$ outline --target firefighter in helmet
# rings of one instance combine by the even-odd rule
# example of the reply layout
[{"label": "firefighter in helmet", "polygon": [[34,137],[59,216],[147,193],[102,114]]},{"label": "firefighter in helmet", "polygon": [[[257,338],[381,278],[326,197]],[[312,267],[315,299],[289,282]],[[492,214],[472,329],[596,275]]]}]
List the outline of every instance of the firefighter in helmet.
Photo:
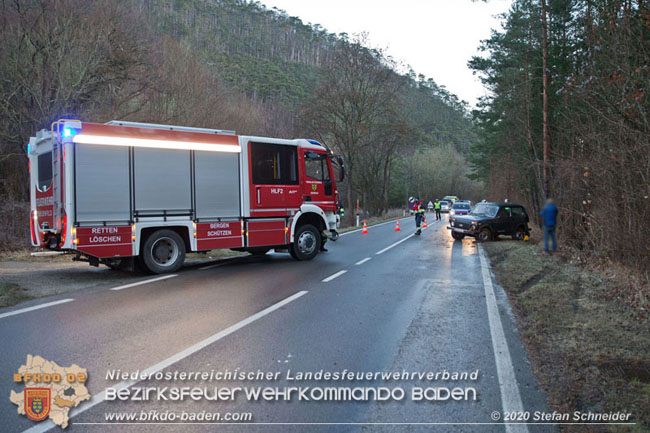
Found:
[{"label": "firefighter in helmet", "polygon": [[419,197],[409,197],[409,207],[415,215],[416,229],[415,235],[421,235],[421,225],[424,215],[425,209],[423,208],[423,204]]}]

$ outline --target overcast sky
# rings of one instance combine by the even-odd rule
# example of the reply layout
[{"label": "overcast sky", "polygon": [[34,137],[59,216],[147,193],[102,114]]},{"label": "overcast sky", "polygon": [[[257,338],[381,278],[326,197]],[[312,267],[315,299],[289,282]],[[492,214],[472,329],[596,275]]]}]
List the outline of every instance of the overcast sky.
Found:
[{"label": "overcast sky", "polygon": [[269,8],[277,7],[307,23],[319,24],[332,33],[368,33],[370,45],[374,48],[383,48],[397,60],[409,65],[418,73],[434,79],[438,85],[443,85],[450,91],[473,106],[485,92],[477,77],[467,67],[467,61],[474,55],[479,54],[478,49],[481,40],[489,37],[491,28],[501,29],[500,21],[495,16],[508,10],[512,0],[489,0],[489,2],[465,0],[259,0]]}]

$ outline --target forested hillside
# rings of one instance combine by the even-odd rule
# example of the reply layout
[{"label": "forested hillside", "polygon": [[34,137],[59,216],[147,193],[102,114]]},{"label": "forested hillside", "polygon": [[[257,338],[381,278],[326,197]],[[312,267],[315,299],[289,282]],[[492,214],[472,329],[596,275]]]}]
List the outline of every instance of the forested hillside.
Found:
[{"label": "forested hillside", "polygon": [[[278,10],[269,10],[259,3],[236,0],[141,0],[141,9],[151,14],[157,32],[168,34],[192,47],[196,54],[223,79],[264,107],[274,116],[269,123],[277,125],[269,131],[280,136],[317,136],[336,149],[345,153],[350,174],[347,197],[350,206],[357,197],[373,215],[401,203],[410,195],[419,194],[432,199],[453,189],[459,195],[474,195],[479,185],[466,178],[469,168],[464,159],[476,139],[466,105],[429,79],[412,71],[405,77],[396,74],[397,65],[379,50],[355,49],[368,46],[367,41],[345,35],[333,35],[317,24],[307,24]],[[394,116],[377,120],[376,128],[387,130],[390,122],[407,119],[408,134],[384,134],[379,139],[370,129],[365,129],[365,140],[373,144],[351,143],[354,139],[348,136],[340,143],[331,133],[335,125],[320,125],[328,130],[320,130],[312,123],[312,117],[323,117],[322,106],[338,92],[339,97],[358,97],[354,91],[360,83],[380,86],[389,83],[396,86],[391,91]],[[442,152],[443,165],[434,161],[415,167],[413,153]],[[376,68],[386,68],[391,79],[380,83],[362,74],[377,74]],[[347,69],[355,72],[347,82],[335,78]],[[368,68],[356,67],[350,63],[351,58],[359,63],[368,62]],[[375,155],[373,148],[387,158],[382,161],[372,160]],[[379,144],[377,140],[392,142],[390,146]]]},{"label": "forested hillside", "polygon": [[[483,101],[483,108],[476,113],[483,137],[472,156],[480,175],[487,181],[490,197],[508,196],[527,203],[536,215],[545,198],[552,197],[559,201],[561,220],[561,237],[587,255],[617,260],[644,271],[648,280],[650,249],[642,228],[650,216],[650,105],[648,95],[650,84],[650,4],[643,0],[516,0],[507,16],[504,31],[496,33],[482,45],[487,57],[473,59],[470,63],[494,94]],[[641,293],[639,287],[631,287],[629,293]]]},{"label": "forested hillside", "polygon": [[[466,105],[434,82],[413,72],[400,76],[397,65],[380,50],[370,49],[363,37],[331,34],[320,26],[308,24],[279,10],[269,10],[259,3],[240,0],[140,0],[136,1],[28,0],[0,4],[0,69],[2,101],[0,108],[0,167],[2,174],[0,188],[6,214],[15,214],[29,196],[25,144],[30,136],[59,118],[78,118],[96,123],[116,119],[229,129],[242,133],[293,138],[301,136],[318,137],[346,156],[349,177],[342,189],[349,205],[359,199],[365,211],[376,216],[391,206],[402,206],[409,195],[419,194],[428,200],[444,194],[475,195],[480,185],[466,177],[470,170],[464,158],[476,139]],[[322,119],[337,118],[332,108],[338,99],[357,121],[324,123]],[[377,98],[371,102],[366,98],[372,94]]]},{"label": "forested hillside", "polygon": [[236,0],[139,0],[142,13],[151,17],[151,21],[157,33],[170,35],[176,39],[188,43],[205,64],[217,70],[219,75],[259,101],[279,101],[288,107],[294,106],[309,96],[317,82],[318,76],[317,68],[331,61],[332,52],[340,39],[317,26],[306,25],[297,18],[288,16],[281,11],[267,9],[259,3]]},{"label": "forested hillside", "polygon": [[[348,177],[341,189],[349,205],[358,199],[367,215],[378,215],[391,206],[403,206],[408,195],[420,194],[425,200],[448,194],[477,197],[481,184],[469,179],[470,168],[465,158],[477,140],[467,106],[432,80],[415,73],[399,74],[397,64],[380,50],[370,48],[362,36],[332,35],[320,26],[306,23],[279,10],[269,10],[259,3],[240,0],[101,0],[90,2],[79,0],[31,0],[0,3],[0,100],[0,193],[3,199],[3,216],[24,213],[29,190],[26,144],[29,137],[58,118],[76,118],[99,123],[114,119],[229,129],[239,133],[283,137],[317,137],[346,156]],[[348,122],[341,122],[336,106],[343,106]]]}]

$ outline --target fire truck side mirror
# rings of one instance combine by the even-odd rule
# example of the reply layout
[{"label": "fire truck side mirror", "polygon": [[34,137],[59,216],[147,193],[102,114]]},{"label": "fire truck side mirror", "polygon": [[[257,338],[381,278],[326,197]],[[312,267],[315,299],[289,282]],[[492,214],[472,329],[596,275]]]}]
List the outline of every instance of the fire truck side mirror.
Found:
[{"label": "fire truck side mirror", "polygon": [[339,167],[339,178],[336,182],[341,182],[344,180],[345,176],[345,169],[342,155],[333,155],[334,159],[334,160]]}]

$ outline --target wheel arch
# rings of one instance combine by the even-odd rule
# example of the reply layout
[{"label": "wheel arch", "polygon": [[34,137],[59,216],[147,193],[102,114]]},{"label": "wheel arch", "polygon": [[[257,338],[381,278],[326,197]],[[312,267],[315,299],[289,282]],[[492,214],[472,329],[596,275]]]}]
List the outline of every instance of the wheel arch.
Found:
[{"label": "wheel arch", "polygon": [[150,235],[154,233],[159,230],[170,230],[176,232],[180,236],[183,241],[185,245],[185,253],[191,252],[191,245],[189,235],[189,229],[185,226],[180,225],[178,226],[156,226],[144,227],[140,230],[139,239],[139,249],[138,253],[142,252],[143,247]]},{"label": "wheel arch", "polygon": [[307,205],[302,207],[308,209],[301,209],[294,217],[291,226],[290,234],[291,233],[289,243],[293,242],[295,233],[298,227],[305,224],[310,224],[316,227],[321,232],[326,230],[328,226],[324,216],[324,212],[318,206],[312,205]]}]

